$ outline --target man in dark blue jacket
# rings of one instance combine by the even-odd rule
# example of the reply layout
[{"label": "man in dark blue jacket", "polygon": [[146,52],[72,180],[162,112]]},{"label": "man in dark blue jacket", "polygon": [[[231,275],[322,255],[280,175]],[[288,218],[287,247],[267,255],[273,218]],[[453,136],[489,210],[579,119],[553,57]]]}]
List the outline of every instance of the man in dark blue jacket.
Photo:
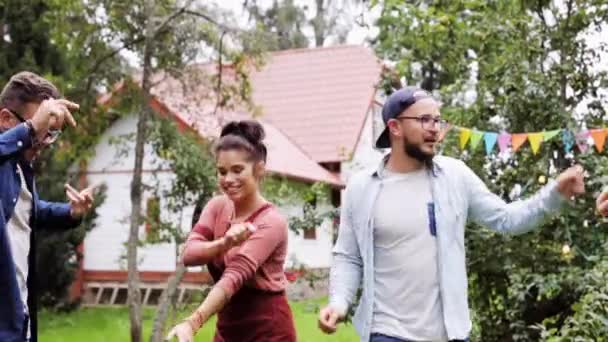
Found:
[{"label": "man in dark blue jacket", "polygon": [[36,342],[36,311],[34,233],[38,227],[50,227],[54,229],[66,229],[76,227],[80,222],[82,215],[91,208],[93,199],[90,189],[79,192],[66,184],[66,192],[70,203],[51,203],[39,199],[36,189],[32,166],[33,161],[43,149],[47,148],[56,140],[65,124],[76,126],[70,111],[78,109],[78,105],[61,98],[56,87],[44,78],[29,72],[22,72],[13,76],[0,94],[0,342]]}]

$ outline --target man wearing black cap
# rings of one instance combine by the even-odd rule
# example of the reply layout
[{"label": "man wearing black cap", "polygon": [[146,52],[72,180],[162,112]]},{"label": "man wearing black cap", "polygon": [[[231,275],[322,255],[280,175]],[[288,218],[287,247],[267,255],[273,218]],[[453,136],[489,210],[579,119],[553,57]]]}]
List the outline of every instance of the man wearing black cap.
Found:
[{"label": "man wearing black cap", "polygon": [[334,256],[330,279],[330,304],[320,311],[319,326],[325,333],[334,333],[338,322],[344,318],[360,286],[363,291],[353,321],[362,341],[381,342],[424,341],[467,341],[471,326],[468,307],[464,236],[464,229],[468,219],[504,233],[523,233],[535,227],[551,212],[556,211],[565,200],[584,192],[583,171],[580,166],[571,167],[528,199],[507,204],[499,197],[491,193],[479,178],[462,162],[456,159],[434,155],[436,146],[447,123],[440,116],[440,104],[427,92],[414,86],[396,91],[387,98],[382,113],[386,128],[376,142],[377,148],[390,148],[390,152],[378,167],[355,175],[350,179],[344,194],[338,238],[333,252]]}]

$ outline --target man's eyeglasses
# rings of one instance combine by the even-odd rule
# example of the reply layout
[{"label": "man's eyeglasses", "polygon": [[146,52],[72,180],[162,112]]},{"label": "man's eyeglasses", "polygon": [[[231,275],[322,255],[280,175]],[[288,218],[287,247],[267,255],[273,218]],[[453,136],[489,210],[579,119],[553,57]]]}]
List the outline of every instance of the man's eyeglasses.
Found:
[{"label": "man's eyeglasses", "polygon": [[420,122],[423,129],[430,130],[434,129],[438,126],[440,130],[447,128],[449,124],[447,120],[436,117],[429,115],[418,116],[420,117],[410,116],[400,116],[393,118],[397,120],[404,119],[409,119],[416,120]]},{"label": "man's eyeglasses", "polygon": [[[45,138],[40,142],[38,142],[38,145],[50,145],[54,143],[58,138],[62,132],[61,130],[53,130],[49,129]],[[8,109],[8,111],[16,117],[21,123],[25,123],[26,119],[22,115],[17,112],[13,110]]]}]

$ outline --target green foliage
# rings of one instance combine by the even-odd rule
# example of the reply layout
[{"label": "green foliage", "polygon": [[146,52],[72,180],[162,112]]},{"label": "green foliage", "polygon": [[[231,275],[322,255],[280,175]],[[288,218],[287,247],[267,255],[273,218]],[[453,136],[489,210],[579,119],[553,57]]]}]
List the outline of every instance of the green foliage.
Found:
[{"label": "green foliage", "polygon": [[[383,13],[377,23],[381,31],[375,43],[378,54],[396,63],[395,73],[382,84],[389,93],[395,78],[403,77],[408,84],[418,84],[439,94],[444,105],[443,114],[457,125],[491,131],[532,132],[562,128],[578,130],[606,125],[605,97],[600,90],[608,84],[606,72],[598,70],[599,54],[606,51],[605,42],[593,47],[586,37],[593,32],[601,32],[600,23],[607,19],[608,10],[597,1],[398,1],[376,1]],[[605,223],[594,214],[595,198],[604,184],[608,168],[605,158],[593,150],[583,153],[565,153],[560,137],[543,143],[539,154],[534,156],[526,145],[508,160],[494,156],[486,157],[483,149],[459,151],[457,134],[451,134],[444,144],[444,154],[463,158],[496,194],[510,202],[513,189],[521,185],[521,197],[530,196],[543,185],[541,176],[549,178],[576,161],[588,170],[587,194],[566,206],[559,216],[549,220],[535,231],[521,236],[503,236],[471,224],[468,228],[466,242],[468,258],[470,300],[474,318],[473,339],[487,341],[522,341],[561,337],[565,340],[606,340],[605,291],[605,242],[608,238]],[[571,247],[570,251],[564,250],[563,245]],[[597,281],[588,278],[593,273]]]},{"label": "green foliage", "polygon": [[255,0],[250,2],[246,0],[245,5],[250,15],[251,20],[255,22],[256,26],[248,35],[255,39],[250,39],[244,40],[244,47],[245,51],[273,51],[308,47],[309,43],[308,39],[302,30],[306,23],[305,8],[296,5],[293,0],[274,1],[272,6],[267,9],[263,9]]},{"label": "green foliage", "polygon": [[[151,187],[156,192],[156,196],[161,199],[157,213],[147,212],[153,217],[161,217],[160,221],[156,222],[147,238],[147,242],[152,243],[175,241],[178,245],[185,241],[185,237],[181,229],[181,225],[169,220],[163,220],[162,217],[183,217],[185,209],[201,203],[206,203],[212,196],[216,188],[216,180],[215,161],[211,153],[209,144],[203,140],[194,132],[189,129],[181,130],[175,124],[174,120],[156,117],[152,122],[150,133],[150,142],[156,155],[160,158],[159,162],[167,162],[174,175],[170,185],[164,185],[159,182]],[[167,215],[161,216],[161,211]]]},{"label": "green foliage", "polygon": [[[54,148],[45,152],[36,163],[37,187],[42,199],[66,202],[63,184],[77,174],[68,170],[90,155],[90,150],[111,119],[101,110],[93,110],[96,97],[91,85],[102,86],[117,78],[116,71],[121,63],[111,63],[103,69],[93,69],[92,65],[99,56],[108,52],[109,48],[104,40],[87,33],[97,24],[90,21],[90,12],[82,11],[83,5],[76,1],[36,0],[20,1],[8,0],[0,3],[3,15],[0,45],[0,72],[4,81],[21,70],[29,70],[42,75],[55,83],[65,96],[81,104],[81,110],[74,115],[79,124],[77,129],[66,129]],[[88,219],[80,227],[69,232],[57,232],[51,227],[41,227],[36,240],[37,266],[39,282],[38,293],[43,305],[61,306],[66,304],[65,299],[76,267],[77,257],[76,247],[83,241],[85,233],[94,227],[92,221]],[[107,62],[115,62],[116,58],[107,58]]]}]

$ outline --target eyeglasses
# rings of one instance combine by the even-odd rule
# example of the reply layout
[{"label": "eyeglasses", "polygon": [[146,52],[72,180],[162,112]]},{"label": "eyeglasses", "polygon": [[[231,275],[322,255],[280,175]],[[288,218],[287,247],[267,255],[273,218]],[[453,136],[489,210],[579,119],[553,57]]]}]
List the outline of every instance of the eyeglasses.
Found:
[{"label": "eyeglasses", "polygon": [[420,117],[408,116],[400,116],[393,118],[397,120],[404,119],[410,119],[419,121],[421,123],[421,127],[426,130],[430,130],[435,129],[438,125],[440,130],[447,128],[449,124],[447,120],[436,117],[429,115],[418,116]]},{"label": "eyeglasses", "polygon": [[[46,136],[45,137],[42,141],[37,143],[37,145],[50,145],[54,143],[58,138],[61,135],[62,131],[60,130],[53,129],[49,129]],[[22,115],[17,112],[13,110],[7,109],[10,113],[14,115],[21,123],[25,123],[26,119]]]}]

